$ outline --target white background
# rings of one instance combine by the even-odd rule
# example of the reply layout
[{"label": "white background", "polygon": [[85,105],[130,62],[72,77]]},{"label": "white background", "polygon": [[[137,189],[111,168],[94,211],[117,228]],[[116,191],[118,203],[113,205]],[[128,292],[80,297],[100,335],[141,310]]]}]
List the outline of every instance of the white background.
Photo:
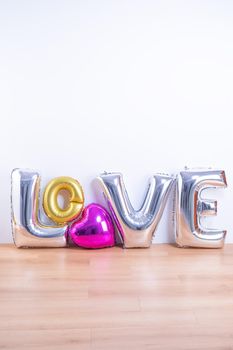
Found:
[{"label": "white background", "polygon": [[[210,224],[228,230],[228,242],[233,242],[233,185],[232,127],[233,107],[233,1],[187,1],[125,0],[41,1],[0,0],[0,171],[0,242],[11,242],[10,213],[10,172],[15,167],[25,167],[40,170],[44,186],[53,176],[68,175],[77,178],[84,187],[87,203],[95,200],[92,181],[103,170],[123,172],[128,191],[135,207],[139,206],[150,175],[156,172],[177,172],[185,166],[212,166],[225,169],[229,185],[228,189],[216,191],[219,202],[219,214]],[[155,242],[173,241],[170,200],[158,229]]]}]

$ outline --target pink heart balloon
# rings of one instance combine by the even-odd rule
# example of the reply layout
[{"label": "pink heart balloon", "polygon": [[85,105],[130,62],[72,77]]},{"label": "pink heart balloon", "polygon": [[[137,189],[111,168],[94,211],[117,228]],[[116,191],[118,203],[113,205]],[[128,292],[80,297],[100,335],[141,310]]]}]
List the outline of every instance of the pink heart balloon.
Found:
[{"label": "pink heart balloon", "polygon": [[68,230],[68,233],[72,240],[75,244],[81,247],[94,249],[107,247],[114,246],[115,242],[114,231],[114,226],[110,215],[105,208],[97,204],[93,203],[85,208],[80,219],[78,219],[72,223]]}]

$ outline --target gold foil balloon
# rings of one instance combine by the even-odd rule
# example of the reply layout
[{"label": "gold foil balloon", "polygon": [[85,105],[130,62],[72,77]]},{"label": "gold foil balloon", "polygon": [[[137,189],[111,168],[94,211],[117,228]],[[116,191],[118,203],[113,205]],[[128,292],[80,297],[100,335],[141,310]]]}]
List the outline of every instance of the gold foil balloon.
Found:
[{"label": "gold foil balloon", "polygon": [[[84,203],[84,195],[82,187],[78,181],[70,177],[58,177],[51,180],[47,185],[44,192],[43,200],[43,204],[44,210],[48,217],[50,218],[55,222],[60,225],[64,225],[78,217],[81,213],[83,209]],[[64,190],[68,192],[70,196],[68,206],[64,209],[59,206],[58,201],[58,196],[61,190]]]}]

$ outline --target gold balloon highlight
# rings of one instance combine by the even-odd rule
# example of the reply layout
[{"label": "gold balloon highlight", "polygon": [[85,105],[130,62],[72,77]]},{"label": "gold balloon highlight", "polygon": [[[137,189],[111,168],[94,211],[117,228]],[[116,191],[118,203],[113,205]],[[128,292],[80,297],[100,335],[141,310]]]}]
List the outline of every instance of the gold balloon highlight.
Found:
[{"label": "gold balloon highlight", "polygon": [[[43,204],[44,210],[48,217],[52,219],[52,220],[60,225],[66,225],[66,223],[73,220],[79,216],[83,209],[84,205],[84,195],[82,187],[78,181],[70,177],[58,177],[51,180],[47,185],[44,192],[43,200]],[[59,206],[58,201],[58,196],[60,191],[64,190],[68,192],[70,196],[69,203],[67,207],[63,209]]]}]

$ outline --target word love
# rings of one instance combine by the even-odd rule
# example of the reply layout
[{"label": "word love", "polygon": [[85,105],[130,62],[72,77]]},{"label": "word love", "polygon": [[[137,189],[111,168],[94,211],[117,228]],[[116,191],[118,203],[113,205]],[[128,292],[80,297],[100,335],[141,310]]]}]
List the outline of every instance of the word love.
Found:
[{"label": "word love", "polygon": [[[53,179],[46,187],[43,198],[43,208],[48,217],[53,221],[54,225],[42,225],[39,216],[39,185],[40,178],[38,173],[17,169],[12,172],[12,225],[15,244],[19,247],[63,247],[67,245],[70,238],[76,245],[87,248],[101,248],[114,245],[115,233],[117,233],[124,248],[149,247],[151,243],[163,213],[165,205],[175,183],[174,214],[175,236],[178,247],[186,246],[193,247],[219,248],[223,246],[226,234],[226,230],[221,230],[203,227],[201,221],[203,217],[217,214],[217,202],[213,200],[202,199],[202,191],[211,188],[223,188],[227,186],[225,171],[208,169],[196,170],[186,169],[174,177],[162,174],[156,174],[150,179],[148,188],[140,209],[135,211],[130,201],[125,187],[122,175],[118,173],[103,173],[97,179],[99,189],[103,195],[110,214],[98,204],[91,204],[84,209],[84,195],[80,184],[72,178],[64,177]],[[68,191],[70,195],[69,203],[66,208],[60,208],[58,202],[58,194],[64,189]],[[113,221],[116,228],[114,232]]]}]

